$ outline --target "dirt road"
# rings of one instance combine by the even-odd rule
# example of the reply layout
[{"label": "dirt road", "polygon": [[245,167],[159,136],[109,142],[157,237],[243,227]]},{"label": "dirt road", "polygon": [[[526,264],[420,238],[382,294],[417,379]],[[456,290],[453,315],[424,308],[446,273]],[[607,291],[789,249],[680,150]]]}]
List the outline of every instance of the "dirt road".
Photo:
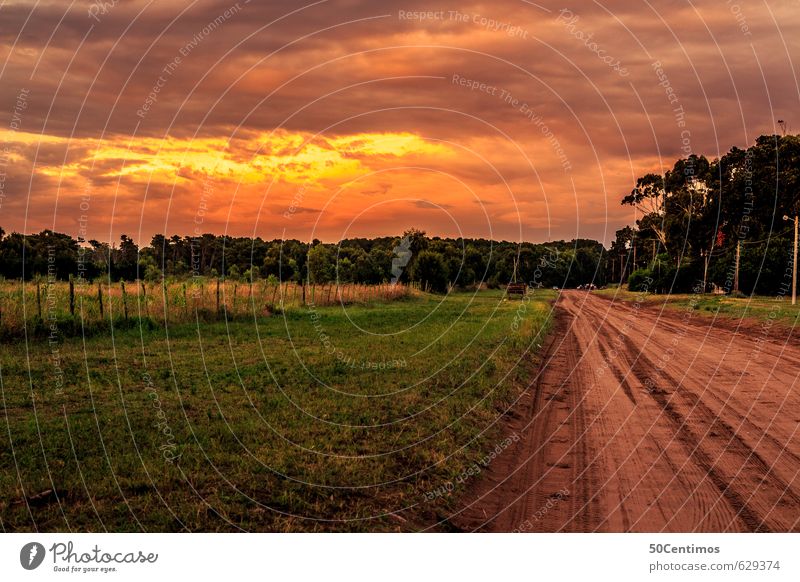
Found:
[{"label": "dirt road", "polygon": [[555,334],[538,377],[511,414],[508,430],[520,433],[520,441],[494,460],[469,496],[462,511],[449,520],[461,529],[497,531],[680,531],[722,532],[727,531],[800,531],[800,341],[775,337],[775,331],[752,324],[744,332],[689,310],[671,311],[612,301],[584,292],[567,290],[558,301]]}]

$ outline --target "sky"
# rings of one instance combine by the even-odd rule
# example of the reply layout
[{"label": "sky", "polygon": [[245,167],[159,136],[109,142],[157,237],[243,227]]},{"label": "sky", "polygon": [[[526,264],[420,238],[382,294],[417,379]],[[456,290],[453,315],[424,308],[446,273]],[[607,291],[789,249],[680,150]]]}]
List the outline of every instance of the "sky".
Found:
[{"label": "sky", "polygon": [[800,131],[800,2],[785,0],[615,0],[562,3],[501,0],[470,2],[349,0],[291,1],[50,1],[0,2],[0,225],[5,231],[32,232],[51,229],[88,239],[117,242],[123,233],[146,244],[155,233],[195,236],[203,233],[334,241],[351,237],[396,235],[413,226],[433,235],[535,241],[591,237],[609,243],[616,230],[636,219],[632,208],[619,205],[641,174],[667,170],[679,156],[695,153],[717,158],[734,146],[745,147],[762,134],[780,133],[779,118]]}]

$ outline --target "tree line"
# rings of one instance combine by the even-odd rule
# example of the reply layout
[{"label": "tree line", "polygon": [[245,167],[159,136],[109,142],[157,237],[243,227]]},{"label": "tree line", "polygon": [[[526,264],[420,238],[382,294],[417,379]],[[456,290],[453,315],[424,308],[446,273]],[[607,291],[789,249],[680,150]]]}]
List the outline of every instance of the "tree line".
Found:
[{"label": "tree line", "polygon": [[411,229],[395,237],[355,238],[329,244],[314,240],[308,243],[297,240],[274,240],[206,234],[196,237],[155,235],[147,246],[140,246],[127,235],[122,235],[117,245],[91,240],[86,241],[48,230],[33,235],[7,234],[0,227],[0,276],[9,279],[48,277],[60,280],[76,277],[117,281],[180,279],[203,277],[249,280],[272,278],[283,282],[380,284],[395,281],[404,283],[417,282],[434,291],[443,291],[450,287],[468,287],[483,283],[495,288],[516,280],[537,287],[573,287],[593,281],[601,285],[606,279],[603,245],[598,241],[582,239],[541,244],[473,239],[430,237],[423,231]]},{"label": "tree line", "polygon": [[620,201],[635,208],[639,217],[634,224],[618,230],[606,258],[606,275],[617,282],[627,280],[632,290],[646,289],[658,292],[707,292],[713,289],[726,293],[784,295],[791,286],[793,219],[800,211],[800,135],[763,135],[748,149],[733,148],[720,158],[709,161],[706,157],[694,154],[676,161],[671,169],[662,174],[646,174],[638,179],[632,191]]}]

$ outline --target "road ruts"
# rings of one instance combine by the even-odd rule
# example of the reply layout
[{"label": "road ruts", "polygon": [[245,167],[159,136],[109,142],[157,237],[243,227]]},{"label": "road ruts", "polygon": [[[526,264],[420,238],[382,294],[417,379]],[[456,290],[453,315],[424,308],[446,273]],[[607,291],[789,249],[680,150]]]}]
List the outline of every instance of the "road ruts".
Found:
[{"label": "road ruts", "polygon": [[492,462],[451,523],[464,530],[569,532],[624,531],[780,532],[800,531],[800,391],[796,388],[800,371],[800,342],[791,336],[787,342],[758,333],[755,326],[737,330],[689,310],[664,310],[604,299],[581,291],[564,291],[557,303],[555,332],[538,375],[511,414],[508,429],[522,435],[518,443]]}]

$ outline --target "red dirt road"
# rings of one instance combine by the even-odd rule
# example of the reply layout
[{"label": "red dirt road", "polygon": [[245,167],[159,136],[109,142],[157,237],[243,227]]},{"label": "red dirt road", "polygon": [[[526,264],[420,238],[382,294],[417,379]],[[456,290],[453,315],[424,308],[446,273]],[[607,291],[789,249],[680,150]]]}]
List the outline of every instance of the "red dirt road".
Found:
[{"label": "red dirt road", "polygon": [[569,532],[624,531],[726,532],[800,531],[800,391],[796,385],[800,371],[800,349],[796,340],[787,343],[755,324],[738,331],[689,310],[665,311],[629,303],[613,302],[585,292],[566,291],[559,298],[554,336],[536,380],[511,413],[508,429],[522,437],[494,460],[451,523],[464,530]]}]

